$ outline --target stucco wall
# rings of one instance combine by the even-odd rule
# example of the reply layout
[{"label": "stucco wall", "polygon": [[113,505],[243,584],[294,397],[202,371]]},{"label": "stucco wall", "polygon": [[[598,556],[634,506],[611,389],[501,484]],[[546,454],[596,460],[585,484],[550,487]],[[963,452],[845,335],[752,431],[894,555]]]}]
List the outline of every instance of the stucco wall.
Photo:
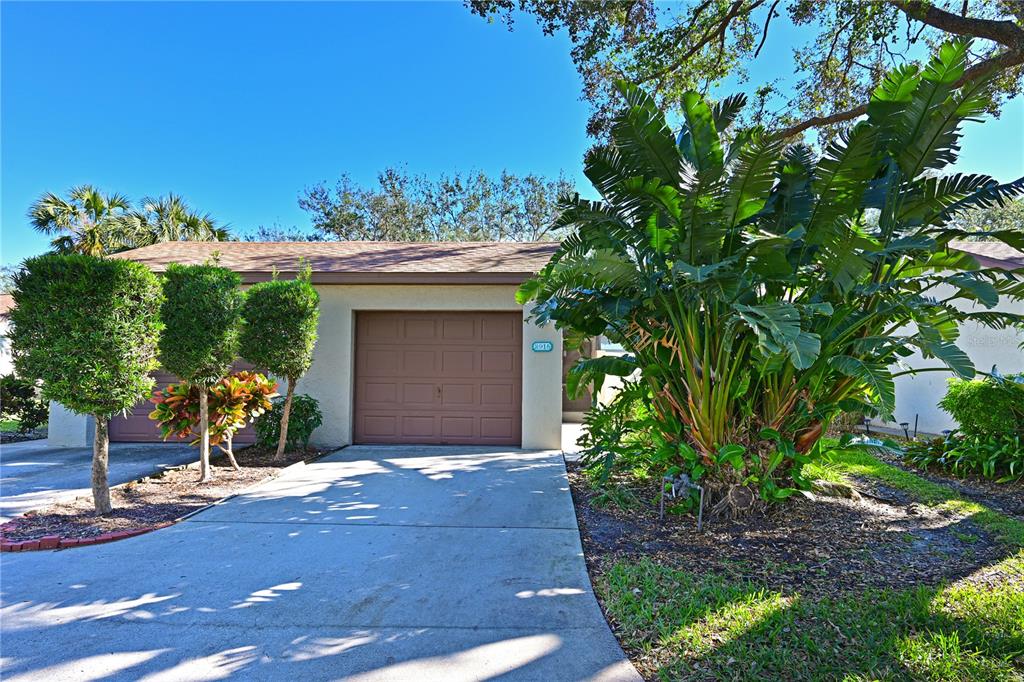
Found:
[{"label": "stucco wall", "polygon": [[[894,412],[897,422],[909,422],[911,430],[917,415],[919,432],[934,434],[940,434],[943,430],[956,428],[956,424],[949,414],[938,408],[937,403],[946,393],[948,379],[953,375],[947,371],[938,371],[896,377],[896,408]],[[957,345],[967,353],[978,371],[989,372],[996,365],[1001,374],[1024,372],[1024,352],[1018,346],[1024,339],[1024,333],[1014,329],[995,330],[969,321],[962,325]],[[941,362],[934,359],[926,360],[918,352],[906,361],[910,367],[921,368],[942,366]],[[995,310],[1024,314],[1024,303],[1004,301]],[[929,293],[940,300],[954,293],[952,287],[942,286]],[[987,310],[982,306],[960,306],[969,310]]]},{"label": "stucco wall", "polygon": [[53,447],[79,447],[91,445],[93,435],[92,418],[72,412],[56,402],[51,402],[49,406],[49,415],[47,431],[47,445]]},{"label": "stucco wall", "polygon": [[[417,310],[522,311],[524,319],[523,347],[522,447],[529,449],[559,449],[561,445],[561,336],[552,325],[541,327],[526,321],[527,313],[514,301],[516,286],[452,285],[317,285],[321,303],[318,339],[310,372],[298,382],[297,392],[311,395],[319,401],[325,423],[313,434],[312,443],[321,446],[340,446],[352,442],[352,418],[354,351],[354,316],[358,310]],[[50,445],[89,445],[88,418],[71,414],[55,403],[51,406]],[[537,340],[551,341],[554,347],[551,352],[533,352],[530,345]]]}]

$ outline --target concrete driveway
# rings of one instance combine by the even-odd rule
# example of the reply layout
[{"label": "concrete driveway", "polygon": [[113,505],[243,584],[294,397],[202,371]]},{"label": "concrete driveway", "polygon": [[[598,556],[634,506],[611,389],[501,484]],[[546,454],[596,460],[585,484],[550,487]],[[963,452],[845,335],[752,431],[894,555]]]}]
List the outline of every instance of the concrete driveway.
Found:
[{"label": "concrete driveway", "polygon": [[116,543],[61,551],[3,555],[0,559],[0,608],[3,648],[0,672],[6,682],[29,680],[212,680],[216,679],[483,680],[640,680],[614,640],[591,591],[561,456],[558,452],[497,451],[478,448],[357,446],[348,448],[170,528]]},{"label": "concrete driveway", "polygon": [[[0,523],[22,513],[60,501],[91,495],[91,470],[92,448],[52,448],[45,439],[0,445]],[[155,443],[114,443],[110,445],[109,468],[109,482],[114,485],[137,479],[164,469],[189,463],[198,460],[197,450],[187,445]]]}]

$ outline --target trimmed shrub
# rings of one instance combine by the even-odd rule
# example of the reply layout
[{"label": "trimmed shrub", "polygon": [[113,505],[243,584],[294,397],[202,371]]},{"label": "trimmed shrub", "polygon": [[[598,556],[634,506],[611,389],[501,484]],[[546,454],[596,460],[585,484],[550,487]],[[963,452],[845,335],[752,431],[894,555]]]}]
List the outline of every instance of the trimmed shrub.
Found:
[{"label": "trimmed shrub", "polygon": [[[240,288],[240,276],[228,269],[212,265],[182,265],[171,263],[164,277],[165,300],[161,308],[161,315],[165,328],[159,347],[160,361],[164,368],[195,387],[210,387],[227,374],[238,353],[244,295]],[[207,391],[201,390],[199,394],[200,424],[200,481],[210,480],[209,454],[210,442]]]},{"label": "trimmed shrub", "polygon": [[[307,447],[313,431],[322,424],[322,417],[317,400],[307,395],[295,395],[292,400],[291,411],[286,440],[287,448]],[[254,425],[258,444],[264,447],[275,447],[280,441],[280,433],[285,399],[275,398],[271,409],[255,421]]]},{"label": "trimmed shrub", "polygon": [[[274,280],[256,284],[248,291],[244,308],[245,325],[242,335],[242,354],[248,361],[287,380],[286,396],[280,413],[281,423],[278,434],[291,433],[289,423],[292,401],[297,380],[309,370],[317,335],[317,327],[319,316],[319,296],[310,282],[310,270],[306,267],[297,279],[289,281]],[[277,445],[277,455],[281,457],[286,446],[286,438],[282,435]]]},{"label": "trimmed shrub", "polygon": [[1024,382],[1024,375],[1018,374],[1013,376],[968,380],[953,378],[949,380],[947,393],[939,403],[940,407],[947,412],[958,422],[960,431],[965,435],[986,436],[997,434],[1024,433]]},{"label": "trimmed shrub", "polygon": [[93,415],[96,424],[92,468],[92,492],[97,513],[106,514],[112,510],[107,475],[109,446],[108,423],[111,416],[129,409],[150,392],[153,382],[148,373],[156,367],[155,357],[161,325],[158,313],[162,299],[159,281],[146,267],[133,261],[86,256],[50,254],[26,260],[22,270],[15,275],[14,308],[10,313],[11,329],[9,334],[17,373],[26,379],[42,382],[43,399],[57,401],[75,413]]},{"label": "trimmed shrub", "polygon": [[0,413],[6,419],[11,419],[19,421],[18,433],[27,433],[46,423],[48,419],[48,407],[45,401],[38,399],[38,389],[35,382],[18,378],[13,373],[0,377]]}]

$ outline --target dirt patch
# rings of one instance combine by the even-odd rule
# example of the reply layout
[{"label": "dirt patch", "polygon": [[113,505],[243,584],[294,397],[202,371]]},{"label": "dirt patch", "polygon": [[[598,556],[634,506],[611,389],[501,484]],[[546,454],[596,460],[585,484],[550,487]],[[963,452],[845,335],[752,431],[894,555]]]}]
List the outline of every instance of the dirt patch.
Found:
[{"label": "dirt patch", "polygon": [[277,459],[273,450],[248,448],[235,453],[242,470],[234,471],[223,456],[213,458],[213,481],[206,483],[198,483],[198,464],[171,469],[155,475],[113,487],[111,493],[114,510],[110,515],[100,516],[95,514],[91,497],[85,497],[30,512],[3,525],[0,529],[5,539],[15,541],[39,539],[44,536],[55,535],[65,538],[89,538],[116,531],[132,530],[174,521],[189,513],[278,475],[283,468],[300,461],[312,461],[324,455],[327,451],[311,449],[286,453],[283,459]]},{"label": "dirt patch", "polygon": [[881,486],[872,491],[886,500],[865,497],[859,500],[815,495],[814,499],[794,498],[782,505],[771,505],[766,512],[737,520],[723,519],[705,524],[704,533],[697,533],[694,516],[667,514],[664,522],[658,517],[656,481],[634,489],[634,499],[644,501],[624,509],[613,504],[602,504],[577,464],[569,467],[570,483],[590,572],[602,573],[616,561],[646,558],[695,573],[714,573],[753,582],[788,593],[841,596],[874,588],[900,589],[936,585],[962,579],[985,582],[1006,576],[991,576],[983,569],[1010,554],[1005,546],[968,518],[916,503],[897,491]]}]

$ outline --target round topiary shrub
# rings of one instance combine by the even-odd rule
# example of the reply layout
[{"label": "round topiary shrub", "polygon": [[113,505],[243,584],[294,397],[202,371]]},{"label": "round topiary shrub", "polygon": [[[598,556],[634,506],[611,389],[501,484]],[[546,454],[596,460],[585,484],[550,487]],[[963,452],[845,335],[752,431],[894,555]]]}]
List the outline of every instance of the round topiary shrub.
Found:
[{"label": "round topiary shrub", "polygon": [[33,381],[41,381],[43,399],[57,401],[73,412],[94,416],[95,430],[92,469],[92,487],[95,509],[102,515],[112,510],[107,475],[109,447],[108,424],[110,417],[133,407],[141,398],[148,395],[154,382],[148,373],[156,367],[156,350],[161,327],[158,312],[163,298],[159,281],[144,265],[132,261],[81,255],[46,255],[28,259],[15,277],[14,308],[10,313],[11,329],[9,333],[17,375]]},{"label": "round topiary shrub", "polygon": [[[285,440],[289,449],[299,446],[306,447],[314,430],[322,424],[322,417],[317,400],[307,395],[294,395],[292,399],[291,414],[288,424],[287,436]],[[282,415],[286,401],[282,398],[275,398],[272,408],[256,419],[254,425],[258,444],[264,447],[275,447],[280,441]]]}]

